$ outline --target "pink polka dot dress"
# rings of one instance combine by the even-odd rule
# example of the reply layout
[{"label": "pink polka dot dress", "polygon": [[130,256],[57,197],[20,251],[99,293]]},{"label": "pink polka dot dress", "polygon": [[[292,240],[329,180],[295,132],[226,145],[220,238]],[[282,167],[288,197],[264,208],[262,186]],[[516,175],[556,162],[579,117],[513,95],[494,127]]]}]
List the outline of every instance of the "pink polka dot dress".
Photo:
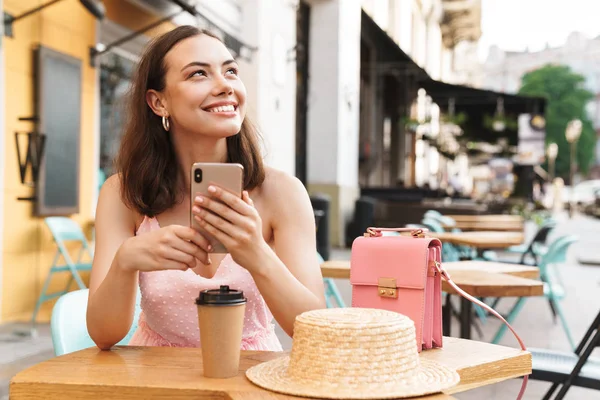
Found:
[{"label": "pink polka dot dress", "polygon": [[[220,264],[214,277],[210,279],[203,278],[192,271],[159,271],[139,273],[139,282],[141,294],[141,310],[138,326],[129,344],[135,346],[200,347],[200,337],[195,300],[201,290],[218,288],[222,285],[228,285],[233,289],[242,290],[247,300],[243,330],[241,350],[250,350],[281,351],[282,347],[274,331],[273,317],[249,272],[234,262],[230,255],[227,255]],[[160,228],[157,219],[145,217],[136,234],[140,235]]]}]

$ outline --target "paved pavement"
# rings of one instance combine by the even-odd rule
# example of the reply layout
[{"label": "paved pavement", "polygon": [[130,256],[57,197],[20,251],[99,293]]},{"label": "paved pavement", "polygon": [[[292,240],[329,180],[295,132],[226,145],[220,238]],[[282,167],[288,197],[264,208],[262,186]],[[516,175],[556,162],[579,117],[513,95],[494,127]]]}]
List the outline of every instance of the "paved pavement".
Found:
[{"label": "paved pavement", "polygon": [[[575,342],[579,341],[600,308],[600,300],[598,296],[600,283],[600,221],[579,215],[570,220],[565,216],[560,218],[559,224],[551,238],[559,235],[576,234],[581,240],[570,249],[567,262],[560,266],[561,275],[565,286],[566,296],[562,302]],[[37,339],[16,335],[12,332],[25,330],[28,325],[0,325],[0,400],[7,398],[8,382],[15,373],[30,366],[53,356],[48,327],[41,325]],[[543,298],[530,298],[513,325],[528,346],[562,350],[568,350],[569,346],[560,323],[554,323],[549,307]],[[515,399],[521,384],[521,380],[513,380],[455,395],[459,400],[511,400]],[[537,381],[530,381],[525,399],[530,400],[540,400],[550,384]],[[600,399],[600,392],[573,387],[565,399],[569,400],[590,399]],[[483,337],[479,338],[475,332],[473,338],[477,340],[489,341],[500,325],[492,316],[483,327]],[[347,280],[335,280],[346,303],[350,304],[351,288]],[[348,249],[332,250],[332,259],[348,259],[351,253]],[[291,348],[291,340],[278,328],[278,335],[285,349]],[[515,299],[504,299],[497,308],[502,312],[508,311]],[[501,344],[508,346],[518,346],[509,331],[503,338]],[[458,325],[452,327],[453,332],[458,332]],[[600,351],[596,350],[595,355],[600,357]],[[534,228],[529,227],[529,235]],[[579,263],[580,259],[585,261],[585,264]]]}]

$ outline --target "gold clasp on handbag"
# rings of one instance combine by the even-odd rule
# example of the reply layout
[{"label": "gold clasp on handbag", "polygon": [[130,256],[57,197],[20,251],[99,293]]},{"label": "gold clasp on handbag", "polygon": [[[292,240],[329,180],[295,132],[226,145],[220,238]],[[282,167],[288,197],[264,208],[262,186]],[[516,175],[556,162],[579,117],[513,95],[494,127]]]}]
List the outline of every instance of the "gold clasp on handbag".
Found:
[{"label": "gold clasp on handbag", "polygon": [[378,295],[381,297],[393,298],[397,298],[398,294],[397,293],[396,278],[387,278],[379,277],[378,280]]},{"label": "gold clasp on handbag", "polygon": [[423,229],[416,229],[411,232],[411,236],[414,238],[425,238],[425,233]]}]

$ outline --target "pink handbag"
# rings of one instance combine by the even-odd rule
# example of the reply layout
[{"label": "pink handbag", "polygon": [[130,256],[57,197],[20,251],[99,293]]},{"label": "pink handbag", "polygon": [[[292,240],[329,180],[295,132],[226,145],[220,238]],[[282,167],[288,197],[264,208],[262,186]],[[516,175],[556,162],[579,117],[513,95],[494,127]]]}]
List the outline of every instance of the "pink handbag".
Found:
[{"label": "pink handbag", "polygon": [[[526,350],[524,343],[506,320],[492,308],[460,289],[451,279],[450,275],[443,269],[441,257],[442,244],[439,239],[426,237],[424,229],[398,228],[368,228],[364,236],[355,239],[352,246],[351,257],[350,282],[352,286],[352,307],[385,309],[406,315],[414,321],[417,341],[417,351],[442,347],[442,290],[441,279],[443,278],[462,296],[484,308],[503,321],[515,336],[522,349]],[[410,232],[412,236],[383,236],[383,231],[396,232]],[[523,396],[527,380],[525,376],[519,399]]]}]

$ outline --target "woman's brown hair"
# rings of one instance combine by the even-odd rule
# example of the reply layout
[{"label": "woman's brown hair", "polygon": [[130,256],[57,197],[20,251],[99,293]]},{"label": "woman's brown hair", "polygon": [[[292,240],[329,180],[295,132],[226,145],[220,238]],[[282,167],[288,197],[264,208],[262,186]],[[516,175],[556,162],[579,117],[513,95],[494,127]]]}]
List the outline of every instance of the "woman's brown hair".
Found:
[{"label": "woman's brown hair", "polygon": [[[128,115],[120,148],[116,161],[116,170],[121,176],[121,195],[125,204],[142,215],[153,217],[172,207],[181,200],[186,188],[182,187],[178,174],[179,168],[170,138],[170,134],[163,129],[160,117],[153,112],[146,102],[146,93],[150,88],[161,92],[165,87],[166,66],[164,59],[167,52],[180,41],[194,36],[205,35],[221,40],[211,32],[191,26],[181,26],[154,39],[143,55],[138,65],[129,94]],[[259,132],[246,117],[243,122],[239,133],[227,138],[227,163],[240,163],[244,168],[244,189],[250,190],[262,184],[265,174],[259,143]]]}]

